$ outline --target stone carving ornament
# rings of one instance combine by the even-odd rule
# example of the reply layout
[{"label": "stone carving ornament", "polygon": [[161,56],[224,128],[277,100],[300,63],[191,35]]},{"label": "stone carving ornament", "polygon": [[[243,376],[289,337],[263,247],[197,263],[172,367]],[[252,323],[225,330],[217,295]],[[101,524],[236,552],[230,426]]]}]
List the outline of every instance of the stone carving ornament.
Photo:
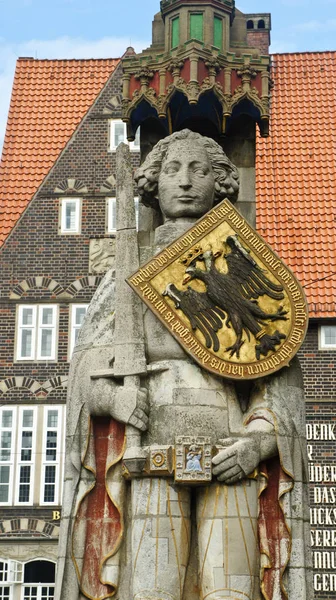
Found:
[{"label": "stone carving ornament", "polygon": [[[249,386],[236,387],[233,381],[209,372],[195,362],[147,306],[138,313],[134,291],[121,305],[113,274],[109,270],[93,298],[72,360],[68,401],[66,476],[56,598],[74,600],[115,598],[121,600],[309,600],[312,596],[308,565],[306,473],[304,422],[304,399],[299,364],[295,361],[271,376],[253,380]],[[238,171],[214,141],[186,130],[163,139],[147,157],[136,176],[142,201],[161,212],[164,223],[155,230],[152,257],[160,253],[226,196],[234,202],[238,191]],[[129,326],[124,319],[123,340],[120,331],[120,313],[128,314],[130,305],[135,310],[131,329],[138,332],[136,362],[145,354],[146,368],[117,380],[107,376],[114,358],[114,374],[123,351],[125,366],[129,360]],[[239,257],[244,250],[235,239],[231,241]],[[240,340],[231,350],[238,361]],[[264,282],[276,296],[281,291]],[[133,203],[133,190],[130,184],[130,198]]]}]

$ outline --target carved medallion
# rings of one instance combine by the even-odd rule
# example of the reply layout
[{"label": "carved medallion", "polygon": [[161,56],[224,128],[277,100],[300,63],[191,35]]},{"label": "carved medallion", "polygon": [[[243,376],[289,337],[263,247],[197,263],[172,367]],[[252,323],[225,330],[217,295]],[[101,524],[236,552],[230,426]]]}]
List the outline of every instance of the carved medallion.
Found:
[{"label": "carved medallion", "polygon": [[294,275],[261,237],[245,220],[229,201],[225,200],[201,219],[182,236],[152,259],[126,281],[156,315],[188,353],[204,368],[218,375],[234,379],[251,379],[270,374],[288,364],[298,351],[304,339],[308,323],[308,309],[303,290]]},{"label": "carved medallion", "polygon": [[211,481],[212,477],[212,450],[210,442],[210,438],[199,436],[184,436],[176,438],[175,451],[175,481],[178,483],[198,483]]}]

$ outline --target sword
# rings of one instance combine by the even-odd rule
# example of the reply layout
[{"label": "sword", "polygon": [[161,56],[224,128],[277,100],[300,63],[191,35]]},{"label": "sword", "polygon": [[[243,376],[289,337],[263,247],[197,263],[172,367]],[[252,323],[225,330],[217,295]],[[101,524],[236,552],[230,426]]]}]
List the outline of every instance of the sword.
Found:
[{"label": "sword", "polygon": [[[129,146],[123,143],[118,146],[116,153],[116,275],[115,322],[114,340],[115,356],[113,366],[113,375],[117,378],[123,378],[123,386],[127,394],[127,388],[140,389],[140,377],[147,374],[143,320],[143,309],[141,300],[130,289],[125,280],[139,268],[139,255],[134,198],[133,177]],[[142,469],[145,458],[141,449],[141,431],[130,425],[126,425],[126,450],[123,461],[130,472],[135,470]]]},{"label": "sword", "polygon": [[[139,296],[135,294],[125,280],[139,269],[139,253],[134,199],[133,178],[129,146],[121,142],[116,151],[116,259],[116,291],[115,304],[114,357],[113,368],[109,370],[96,371],[90,375],[93,380],[101,377],[123,379],[122,392],[127,403],[127,390],[140,389],[140,377],[153,372],[168,370],[169,366],[162,365],[147,365],[145,351],[145,345],[143,319],[143,304]],[[126,450],[123,461],[130,475],[140,474],[143,469],[147,454],[141,449],[141,431],[131,425],[126,425]]]}]

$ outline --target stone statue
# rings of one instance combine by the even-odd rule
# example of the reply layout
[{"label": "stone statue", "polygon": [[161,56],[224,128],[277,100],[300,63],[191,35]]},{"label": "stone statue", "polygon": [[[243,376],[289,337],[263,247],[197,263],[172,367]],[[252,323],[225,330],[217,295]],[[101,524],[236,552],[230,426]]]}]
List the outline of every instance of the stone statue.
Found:
[{"label": "stone statue", "polygon": [[[91,302],[71,364],[68,410],[65,489],[56,598],[64,600],[117,598],[121,600],[307,600],[313,596],[308,575],[308,516],[307,511],[303,389],[299,365],[297,361],[273,375],[239,388],[231,381],[208,373],[194,362],[148,309],[143,312],[144,333],[147,363],[151,368],[138,386],[125,391],[118,381],[104,377],[103,371],[110,367],[114,348],[114,303],[115,281],[109,271]],[[239,174],[219,145],[209,138],[184,130],[165,138],[156,145],[136,174],[139,193],[144,204],[160,210],[163,223],[155,229],[152,255],[165,247],[223,198],[237,199]],[[190,437],[191,441],[186,453],[187,471],[198,477],[204,448],[197,441],[206,438],[217,453],[213,458],[213,479],[206,485],[176,485],[171,477],[139,473],[128,481],[123,478],[122,456],[125,450],[125,424],[131,424],[142,433],[142,452],[160,457],[162,452],[173,453],[178,436]]]}]

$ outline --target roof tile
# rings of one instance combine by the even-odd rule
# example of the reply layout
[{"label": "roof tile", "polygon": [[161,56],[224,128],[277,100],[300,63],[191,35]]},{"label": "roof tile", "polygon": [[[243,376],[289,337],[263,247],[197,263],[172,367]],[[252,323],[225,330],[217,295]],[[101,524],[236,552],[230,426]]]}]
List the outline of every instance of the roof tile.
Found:
[{"label": "roof tile", "polygon": [[336,230],[335,226],[336,216],[336,79],[334,67],[336,63],[336,52],[320,52],[318,53],[278,54],[272,56],[272,78],[274,82],[269,138],[258,137],[256,166],[257,226],[261,233],[296,274],[303,285],[310,305],[311,318],[336,317]]},{"label": "roof tile", "polygon": [[4,144],[0,166],[0,247],[4,241],[56,160],[68,140],[94,101],[111,74],[119,63],[119,59],[59,60],[38,60],[21,58],[17,62]]},{"label": "roof tile", "polygon": [[[336,52],[278,54],[273,56],[272,77],[274,81],[271,115],[271,134],[269,138],[258,138],[256,169],[257,197],[257,227],[265,238],[299,277],[306,292],[313,317],[336,317],[336,275],[335,253],[336,187]],[[119,60],[48,60],[19,59],[16,70],[0,171],[0,245],[5,239],[52,166],[66,143],[117,65]]]}]

